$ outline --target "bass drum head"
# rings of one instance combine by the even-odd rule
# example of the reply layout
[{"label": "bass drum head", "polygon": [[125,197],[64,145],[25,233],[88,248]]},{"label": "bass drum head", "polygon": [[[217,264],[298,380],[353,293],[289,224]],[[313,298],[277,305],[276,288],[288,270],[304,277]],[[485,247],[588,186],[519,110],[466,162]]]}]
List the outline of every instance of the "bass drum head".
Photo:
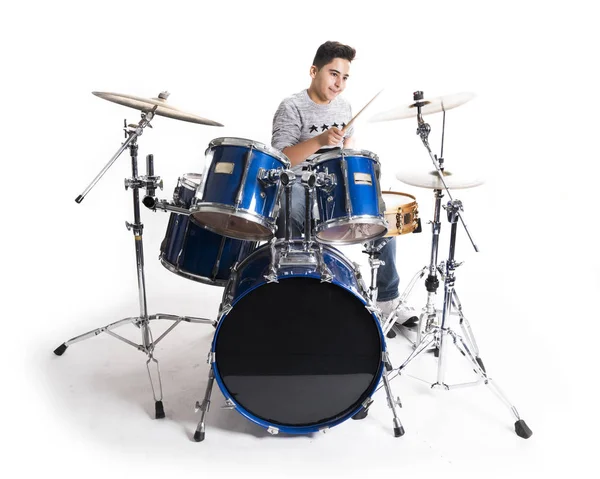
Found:
[{"label": "bass drum head", "polygon": [[240,412],[261,422],[290,428],[286,432],[303,432],[301,428],[331,426],[349,418],[373,392],[378,383],[382,369],[383,340],[376,320],[358,297],[341,286],[309,277],[279,278],[279,283],[267,283],[249,292],[233,305],[233,309],[220,321],[214,344],[216,377],[220,384],[245,411]]}]

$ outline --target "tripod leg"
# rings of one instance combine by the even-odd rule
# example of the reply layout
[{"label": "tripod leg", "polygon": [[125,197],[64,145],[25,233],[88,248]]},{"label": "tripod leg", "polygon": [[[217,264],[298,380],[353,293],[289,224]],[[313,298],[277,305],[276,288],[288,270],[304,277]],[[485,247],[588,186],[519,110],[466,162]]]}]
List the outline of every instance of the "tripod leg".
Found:
[{"label": "tripod leg", "polygon": [[531,430],[520,416],[517,410],[507,398],[507,397],[491,378],[489,378],[479,357],[475,357],[462,337],[450,331],[455,340],[454,343],[462,354],[470,360],[475,367],[474,371],[484,379],[485,383],[510,410],[517,420],[514,425],[516,434],[520,437],[527,439],[533,434]]},{"label": "tripod leg", "polygon": [[[452,303],[458,313],[460,320],[460,325],[466,338],[469,342],[474,352],[475,356],[479,359],[479,350],[469,322],[464,315],[462,310],[462,306],[455,289],[453,292]],[[480,365],[483,369],[483,365],[482,361]]]},{"label": "tripod leg", "polygon": [[393,370],[387,351],[384,354],[384,358],[385,368],[382,377],[387,396],[388,404],[392,411],[394,417],[393,421],[394,427],[394,436],[397,437],[403,436],[405,432],[397,413],[396,406],[402,407],[401,403],[399,398],[395,399],[393,397],[390,384],[388,377],[388,369]]},{"label": "tripod leg", "polygon": [[435,340],[435,335],[433,330],[425,335],[422,341],[418,344],[410,355],[402,365],[398,369],[399,372],[406,368],[410,362],[427,349]]},{"label": "tripod leg", "polygon": [[210,406],[210,401],[214,379],[215,379],[212,364],[209,371],[209,377],[206,390],[204,399],[202,404],[196,403],[196,411],[200,410],[202,412],[200,421],[197,426],[196,430],[193,437],[196,442],[200,442],[204,440],[205,436],[205,418],[206,414],[209,410]]},{"label": "tripod leg", "polygon": [[[159,365],[158,361],[154,358],[152,353],[150,351],[146,365],[151,387],[155,403],[155,419],[161,419],[165,417],[164,407],[162,402],[163,394]],[[155,380],[158,385],[158,395],[157,397],[155,386]],[[155,377],[153,379],[153,373]]]}]

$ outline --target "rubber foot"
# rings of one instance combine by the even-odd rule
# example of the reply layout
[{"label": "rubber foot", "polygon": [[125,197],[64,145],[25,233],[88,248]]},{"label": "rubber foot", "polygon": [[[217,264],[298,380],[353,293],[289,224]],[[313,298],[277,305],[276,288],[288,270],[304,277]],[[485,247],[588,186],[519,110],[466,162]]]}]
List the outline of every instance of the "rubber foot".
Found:
[{"label": "rubber foot", "polygon": [[392,330],[390,330],[386,335],[387,338],[392,339],[396,337],[396,332]]},{"label": "rubber foot", "polygon": [[434,356],[437,358],[439,358],[439,347],[438,349],[437,347],[433,349]]},{"label": "rubber foot", "polygon": [[478,357],[477,356],[476,360],[481,369],[485,372],[486,372],[486,370],[484,366],[483,361]]},{"label": "rubber foot", "polygon": [[354,420],[361,420],[367,417],[368,413],[368,409],[362,409],[351,418]]},{"label": "rubber foot", "polygon": [[67,347],[65,343],[64,343],[54,350],[54,354],[58,356],[62,356],[62,354],[66,351]]},{"label": "rubber foot", "polygon": [[401,426],[399,427],[394,427],[394,436],[396,437],[400,437],[404,435],[405,433],[405,431],[403,427]]},{"label": "rubber foot", "polygon": [[156,401],[155,406],[155,417],[156,419],[160,419],[165,418],[165,414],[163,405],[162,401]]},{"label": "rubber foot", "polygon": [[533,434],[531,430],[527,425],[524,420],[518,420],[515,424],[515,431],[518,436],[522,438],[526,439],[530,438]]},{"label": "rubber foot", "polygon": [[193,438],[194,438],[194,441],[199,442],[203,441],[205,437],[205,432],[197,431],[196,431]]}]

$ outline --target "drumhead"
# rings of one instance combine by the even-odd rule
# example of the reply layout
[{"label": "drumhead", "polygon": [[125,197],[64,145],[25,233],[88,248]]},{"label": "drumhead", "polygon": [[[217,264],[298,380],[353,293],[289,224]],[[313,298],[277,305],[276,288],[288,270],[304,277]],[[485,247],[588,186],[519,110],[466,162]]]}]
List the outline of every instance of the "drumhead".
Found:
[{"label": "drumhead", "polygon": [[315,166],[322,162],[338,158],[342,158],[342,156],[351,157],[361,157],[368,158],[378,163],[379,163],[379,159],[376,154],[367,150],[344,149],[334,148],[331,152],[327,152],[317,156],[310,163]]},{"label": "drumhead", "polygon": [[387,214],[387,212],[396,211],[397,209],[410,204],[416,202],[416,198],[412,195],[406,193],[389,191],[383,191],[382,194],[383,200],[385,204],[385,210]]},{"label": "drumhead", "polygon": [[257,150],[272,156],[284,163],[286,168],[291,168],[291,163],[288,157],[280,151],[276,149],[256,141],[242,138],[228,137],[215,138],[210,142],[205,154],[207,154],[216,147],[223,146],[236,146],[250,148]]},{"label": "drumhead", "polygon": [[345,288],[333,283],[322,283],[317,277],[279,277],[279,282],[265,283],[245,294],[221,321],[215,335],[214,345],[216,378],[219,384],[242,408],[241,413],[263,425],[288,426],[287,432],[303,432],[302,428],[334,425],[349,417],[373,392],[381,376],[383,341],[376,320],[359,298]]}]

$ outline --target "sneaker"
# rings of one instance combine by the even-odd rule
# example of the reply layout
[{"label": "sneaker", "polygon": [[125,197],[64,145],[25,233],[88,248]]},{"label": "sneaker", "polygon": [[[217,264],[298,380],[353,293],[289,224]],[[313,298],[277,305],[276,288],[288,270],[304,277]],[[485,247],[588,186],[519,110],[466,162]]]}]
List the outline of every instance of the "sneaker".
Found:
[{"label": "sneaker", "polygon": [[377,307],[381,310],[382,318],[387,319],[392,312],[395,311],[400,303],[400,298],[396,298],[386,301],[377,301]]},{"label": "sneaker", "polygon": [[401,305],[397,312],[396,320],[396,324],[404,326],[410,328],[415,327],[418,323],[419,319],[414,308],[406,305]]},{"label": "sneaker", "polygon": [[383,319],[388,318],[392,311],[395,311],[395,316],[396,324],[401,325],[406,324],[408,327],[413,326],[418,322],[418,317],[415,312],[414,308],[404,305],[400,305],[400,297],[391,300],[378,302],[377,303],[377,307],[381,310]]}]

